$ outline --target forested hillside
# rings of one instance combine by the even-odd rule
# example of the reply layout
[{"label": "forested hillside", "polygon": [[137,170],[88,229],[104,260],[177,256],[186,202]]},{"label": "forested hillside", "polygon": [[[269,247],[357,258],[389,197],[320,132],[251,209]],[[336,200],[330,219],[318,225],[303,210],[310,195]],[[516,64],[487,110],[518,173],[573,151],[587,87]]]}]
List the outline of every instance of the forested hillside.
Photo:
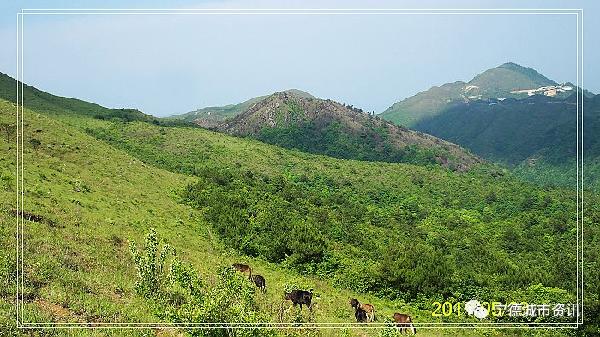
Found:
[{"label": "forested hillside", "polygon": [[[523,100],[509,99],[501,101],[493,100],[479,101],[456,105],[438,116],[424,120],[415,125],[415,129],[422,131],[464,146],[484,158],[516,168],[516,173],[528,180],[548,185],[575,186],[577,182],[577,107],[575,94],[565,100],[536,95]],[[587,188],[595,189],[598,187],[600,147],[594,134],[600,124],[600,99],[596,96],[580,102],[580,107],[584,107],[583,113],[584,127],[583,131],[584,137],[583,149],[584,169],[587,173],[584,182]]]},{"label": "forested hillside", "polygon": [[[594,136],[600,117],[598,98],[591,93],[569,83],[559,84],[545,77],[533,69],[522,67],[513,63],[507,63],[479,74],[467,83],[461,82],[448,83],[413,96],[395,104],[380,116],[384,118],[457,144],[488,160],[508,167],[521,178],[545,186],[561,186],[575,188],[577,181],[577,114],[582,112],[584,137],[581,156],[584,160],[584,184],[586,188],[597,189],[600,181],[600,151]],[[577,92],[581,98],[578,111]]]}]

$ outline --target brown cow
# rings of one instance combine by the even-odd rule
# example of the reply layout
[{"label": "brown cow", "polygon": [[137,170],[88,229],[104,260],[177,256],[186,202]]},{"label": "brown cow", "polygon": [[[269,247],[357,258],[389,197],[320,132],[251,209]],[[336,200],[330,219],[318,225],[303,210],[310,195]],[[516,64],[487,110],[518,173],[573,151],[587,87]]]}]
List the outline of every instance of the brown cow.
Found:
[{"label": "brown cow", "polygon": [[235,263],[231,267],[238,271],[244,273],[248,273],[249,277],[248,275],[249,279],[252,275],[252,270],[250,266],[245,264]]},{"label": "brown cow", "polygon": [[397,323],[396,326],[400,331],[402,333],[406,332],[410,329],[411,333],[416,335],[416,330],[413,324],[412,319],[409,315],[405,314],[398,313],[394,313],[393,318],[395,323]]},{"label": "brown cow", "polygon": [[367,318],[367,322],[373,322],[375,319],[375,310],[373,305],[364,303],[360,303],[357,299],[350,299],[350,304],[355,310],[360,309],[364,310],[366,313]]}]

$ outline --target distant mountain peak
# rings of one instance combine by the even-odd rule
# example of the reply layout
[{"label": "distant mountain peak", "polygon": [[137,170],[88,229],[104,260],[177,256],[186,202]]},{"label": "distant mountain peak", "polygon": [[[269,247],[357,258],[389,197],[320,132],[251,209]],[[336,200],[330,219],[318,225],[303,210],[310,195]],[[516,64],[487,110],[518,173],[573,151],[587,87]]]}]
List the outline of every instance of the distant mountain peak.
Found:
[{"label": "distant mountain peak", "polygon": [[192,122],[200,126],[209,128],[214,127],[225,120],[230,119],[245,111],[254,104],[274,95],[287,96],[299,98],[308,98],[313,99],[317,98],[305,91],[295,88],[291,88],[286,90],[280,91],[267,95],[251,98],[243,102],[235,104],[230,104],[223,106],[213,106],[201,108],[184,114],[171,116],[171,118]]},{"label": "distant mountain peak", "polygon": [[299,89],[292,88],[290,89],[284,90],[283,93],[289,94],[300,97],[305,98],[316,98],[313,95],[305,91],[303,91]]},{"label": "distant mountain peak", "polygon": [[555,82],[547,78],[541,74],[535,69],[530,67],[523,66],[514,62],[507,62],[502,64],[495,68],[510,70],[528,75],[528,76],[532,76],[536,77],[540,76],[544,78],[545,80],[553,82]]},{"label": "distant mountain peak", "polygon": [[530,68],[525,67],[513,62],[506,62],[496,68],[504,68],[517,70],[520,69],[532,69]]},{"label": "distant mountain peak", "polygon": [[549,79],[532,68],[526,67],[513,62],[507,62],[496,67],[488,69],[477,75],[467,83],[459,81],[446,83],[440,86],[435,86],[430,89],[395,103],[380,115],[386,119],[405,126],[413,126],[421,120],[433,117],[450,107],[459,104],[466,104],[479,100],[512,98],[519,99],[538,94],[563,97],[569,93],[568,86],[561,86],[557,83]]},{"label": "distant mountain peak", "polygon": [[549,79],[532,68],[522,66],[513,62],[507,62],[495,68],[491,68],[476,76],[468,84],[475,85],[487,89],[491,96],[496,92],[502,91],[509,92],[516,89],[531,89],[544,86],[557,85],[557,83]]}]

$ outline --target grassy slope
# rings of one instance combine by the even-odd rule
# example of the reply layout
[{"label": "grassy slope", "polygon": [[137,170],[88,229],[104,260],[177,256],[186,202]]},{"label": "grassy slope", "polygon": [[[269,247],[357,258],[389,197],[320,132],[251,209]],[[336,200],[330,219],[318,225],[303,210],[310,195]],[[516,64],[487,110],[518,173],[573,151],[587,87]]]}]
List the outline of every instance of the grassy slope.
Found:
[{"label": "grassy slope", "polygon": [[[557,231],[564,231],[563,224],[573,229],[575,208],[572,191],[558,190],[545,191],[519,181],[507,175],[503,177],[494,176],[485,168],[462,174],[455,174],[443,169],[413,165],[340,160],[283,149],[247,139],[234,138],[200,129],[160,128],[145,123],[111,124],[81,120],[73,123],[77,124],[88,123],[86,127],[104,139],[112,139],[115,145],[139,156],[148,162],[177,171],[189,173],[204,165],[250,170],[256,173],[276,176],[283,173],[288,176],[321,175],[345,185],[350,184],[364,196],[381,195],[384,200],[391,195],[407,200],[414,200],[427,208],[430,216],[416,224],[417,230],[426,233],[427,242],[433,245],[441,243],[450,249],[458,249],[457,263],[477,263],[482,270],[498,270],[495,278],[513,271],[547,284],[552,276],[570,268],[550,255],[573,243],[571,234],[560,235]],[[517,209],[531,198],[549,198],[558,202],[544,211],[546,215],[536,219],[535,210],[521,211]],[[512,234],[511,229],[524,234],[517,239],[524,239],[530,243],[508,243],[526,248],[520,252],[508,252],[506,238]],[[475,242],[485,245],[490,254],[485,258],[469,259],[470,249],[476,249]],[[369,225],[364,229],[374,231],[370,238],[385,232],[386,228]],[[497,200],[494,206],[488,207],[486,200],[492,193]],[[549,285],[571,288],[562,279]],[[568,260],[575,257],[561,253],[562,258]],[[471,224],[471,215],[476,219],[486,219]],[[381,245],[385,240],[378,242],[374,239],[372,244]],[[451,213],[437,213],[441,208]],[[452,225],[453,220],[465,225]],[[499,215],[487,217],[490,212]]]},{"label": "grassy slope", "polygon": [[[52,119],[27,111],[28,136],[41,140],[37,150],[31,149],[35,144],[27,142],[26,171],[33,187],[26,196],[27,210],[52,218],[57,226],[30,223],[30,229],[39,233],[28,238],[37,249],[30,249],[35,263],[31,270],[31,299],[39,297],[44,300],[28,303],[33,320],[132,321],[150,321],[155,319],[144,303],[133,294],[134,270],[123,240],[131,237],[139,242],[150,226],[157,227],[160,236],[175,246],[183,257],[206,275],[211,275],[219,262],[226,264],[239,260],[248,261],[267,278],[270,290],[263,307],[268,311],[271,303],[279,304],[283,283],[297,283],[313,285],[320,295],[316,321],[352,322],[352,315],[347,304],[348,297],[355,296],[375,304],[382,318],[398,310],[409,312],[419,321],[430,321],[430,314],[400,302],[394,302],[332,288],[326,281],[296,275],[275,265],[241,257],[221,246],[207,225],[198,220],[194,210],[178,204],[173,191],[182,189],[192,178],[156,169],[82,133],[82,129],[98,130],[119,125],[96,119],[79,117],[75,112],[89,107],[90,103],[74,100],[64,107],[64,101],[45,93],[32,97],[26,94],[27,102],[37,110],[50,115]],[[151,161],[162,167],[177,167],[182,173],[206,162],[223,167],[242,167],[267,174],[321,172],[325,175],[351,179],[375,190],[391,186],[398,189],[415,188],[411,182],[415,177],[424,176],[429,183],[456,185],[454,190],[473,182],[474,175],[455,176],[443,170],[433,170],[417,166],[347,161],[286,150],[254,141],[229,137],[203,130],[187,128],[165,128],[147,123],[129,123],[125,137],[116,141],[124,149],[141,156],[156,155]],[[14,203],[14,158],[6,157],[2,162],[3,238],[8,241],[2,245],[2,280],[9,281],[13,268],[10,262],[14,244],[9,238],[14,229],[11,225],[13,219],[8,211]],[[14,106],[3,101],[1,123],[7,132],[2,134],[6,151],[14,151],[14,138],[9,131],[14,119]],[[10,311],[10,299],[15,289],[7,285],[2,295],[2,307]],[[451,196],[453,200],[474,199],[483,197],[466,192]],[[107,109],[94,105],[97,110],[92,116],[107,113]],[[442,188],[438,185],[429,191],[435,195]],[[465,332],[465,335],[481,335],[481,332]],[[381,174],[390,180],[381,181]],[[484,185],[492,182],[477,181]]]},{"label": "grassy slope", "polygon": [[[204,223],[197,221],[193,210],[178,203],[173,192],[189,182],[189,177],[164,171],[144,164],[132,157],[103,143],[64,123],[26,110],[26,139],[34,137],[42,142],[36,150],[26,141],[25,158],[25,209],[51,219],[54,225],[34,222],[26,222],[25,245],[26,294],[29,299],[25,306],[25,320],[42,322],[53,321],[147,322],[156,320],[144,302],[135,295],[133,289],[135,274],[124,240],[131,238],[139,242],[149,227],[156,227],[161,238],[175,246],[184,260],[189,261],[205,275],[210,275],[218,265],[242,260],[250,262],[269,282],[268,298],[263,301],[266,311],[269,303],[279,304],[283,283],[313,284],[320,294],[316,320],[323,322],[349,322],[352,317],[347,304],[347,297],[357,296],[376,305],[380,317],[388,316],[395,311],[409,312],[419,321],[429,320],[428,314],[405,305],[332,288],[324,281],[295,275],[268,263],[242,258],[222,247]],[[15,206],[15,158],[11,155],[1,158],[2,187],[0,200],[3,211],[1,217],[2,296],[0,300],[2,326],[11,326],[14,288],[12,281],[14,270],[14,217],[7,211]],[[240,150],[222,157],[224,166],[236,161],[231,157],[238,154],[260,159],[251,161],[265,171],[301,167],[315,169],[310,156],[202,131],[201,136],[212,138],[212,151],[223,154],[230,147]],[[1,123],[14,124],[14,105],[0,100]],[[73,334],[104,335],[110,333],[116,335],[144,334],[146,331],[77,331]],[[1,146],[4,153],[14,153],[15,136],[2,137]],[[329,160],[318,163],[324,170],[341,169],[344,161]],[[479,336],[483,331],[460,331],[463,336]],[[443,331],[422,331],[423,335],[440,335]],[[324,335],[338,335],[340,331],[324,330]],[[446,335],[456,335],[456,331],[447,330]],[[357,330],[358,335],[366,334],[366,330]],[[497,330],[490,335],[505,335]],[[178,129],[185,133],[192,129]]]},{"label": "grassy slope", "polygon": [[383,112],[380,116],[385,119],[399,125],[410,127],[420,121],[421,119],[433,116],[439,111],[444,109],[451,101],[461,100],[462,89],[467,84],[460,82],[449,83],[439,86],[435,86],[425,91],[416,94],[401,101],[395,103]]},{"label": "grassy slope", "polygon": [[[79,99],[57,96],[40,90],[32,86],[24,84],[21,89],[23,93],[23,98],[26,107],[39,111],[43,111],[44,114],[56,117],[61,116],[80,115],[104,120],[141,121],[153,123],[159,125],[177,125],[184,126],[190,124],[183,121],[168,119],[160,119],[143,113],[136,109],[109,109],[94,103],[87,102]],[[9,76],[0,72],[0,98],[10,102],[16,102],[16,81]]]},{"label": "grassy slope", "polygon": [[[147,228],[156,226],[160,233],[179,232],[179,247],[188,241],[200,243],[196,229],[197,225],[189,218],[191,210],[173,200],[171,192],[186,182],[186,178],[150,167],[55,120],[27,110],[25,134],[26,140],[34,136],[42,142],[36,151],[27,142],[25,152],[25,209],[51,219],[55,225],[27,221],[25,234],[27,287],[27,297],[39,299],[25,305],[25,321],[71,321],[75,320],[124,321],[153,321],[147,309],[130,291],[135,274],[131,266],[126,240],[130,238],[140,239]],[[4,184],[1,196],[2,207],[3,257],[12,256],[14,241],[9,239],[14,230],[14,216],[7,211],[15,207],[15,156],[15,136],[1,139],[3,152],[12,154],[2,159],[2,175]],[[14,122],[14,109],[10,103],[1,101],[2,123]],[[121,296],[118,289],[125,292]],[[57,316],[50,317],[53,311]]]}]

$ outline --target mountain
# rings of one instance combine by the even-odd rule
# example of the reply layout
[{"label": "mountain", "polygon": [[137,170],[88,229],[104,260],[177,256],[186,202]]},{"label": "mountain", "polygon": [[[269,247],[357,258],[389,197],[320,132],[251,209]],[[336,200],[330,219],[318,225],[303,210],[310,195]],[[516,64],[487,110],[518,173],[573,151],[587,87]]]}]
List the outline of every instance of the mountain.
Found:
[{"label": "mountain", "polygon": [[[436,87],[395,104],[380,116],[384,118],[409,125],[412,129],[429,134],[459,145],[489,161],[508,166],[524,179],[547,185],[575,186],[577,182],[577,127],[577,87],[569,83],[558,84],[530,68],[525,68],[513,63],[507,63],[477,75],[469,83],[455,82]],[[600,187],[600,147],[591,139],[600,119],[597,96],[588,91],[579,89],[584,105],[584,132],[586,138],[583,150],[585,178],[584,183],[586,187],[594,189]]]},{"label": "mountain", "polygon": [[360,109],[349,106],[327,99],[320,99],[290,91],[275,93],[262,99],[240,114],[217,125],[214,130],[238,136],[249,136],[268,143],[312,153],[322,154],[338,158],[374,161],[417,163],[418,164],[432,164],[437,163],[456,170],[463,171],[482,161],[455,145],[425,134],[406,129],[364,112]]},{"label": "mountain", "polygon": [[[562,143],[565,139],[556,138],[557,130],[571,124],[576,125],[576,117],[577,109],[574,101],[559,100],[548,97],[536,95],[522,100],[508,99],[501,101],[489,99],[458,104],[448,108],[442,114],[420,121],[412,127],[416,129],[459,144],[492,161],[501,162],[510,166],[516,165],[542,149]],[[566,156],[574,154],[576,150],[576,143],[571,140],[572,147],[567,149]]]},{"label": "mountain", "polygon": [[[214,127],[225,120],[232,118],[248,109],[249,107],[267,97],[268,96],[259,96],[237,104],[231,104],[223,106],[206,107],[180,115],[171,116],[170,118],[192,122],[202,127],[209,128]],[[298,96],[309,98],[313,98],[313,96],[306,92],[296,89],[290,89],[285,91],[285,92],[294,94]]]},{"label": "mountain", "polygon": [[520,90],[552,86],[556,86],[559,84],[542,75],[533,69],[521,66],[515,63],[510,62],[501,65],[495,68],[489,69],[478,75],[468,82],[470,94],[481,95],[484,97],[503,97],[499,95],[511,96],[514,92]]},{"label": "mountain", "polygon": [[[515,169],[528,180],[541,182],[545,184],[560,184],[566,186],[575,186],[577,182],[577,112],[576,95],[563,99],[535,95],[522,100],[508,99],[501,101],[491,99],[459,104],[449,108],[439,115],[422,121],[413,126],[417,130],[422,131],[461,145],[488,160],[501,163]],[[586,173],[584,183],[587,188],[598,188],[600,181],[600,144],[594,135],[600,126],[600,99],[597,95],[591,98],[583,97],[584,142],[582,156]]]},{"label": "mountain", "polygon": [[559,84],[545,77],[532,68],[527,68],[510,62],[485,71],[466,83],[461,81],[445,84],[439,87],[434,86],[430,89],[396,103],[382,113],[381,117],[400,125],[411,127],[422,120],[433,117],[454,106],[482,99],[493,98],[503,99],[508,98],[524,98],[536,94],[540,94],[552,97],[567,97],[575,91],[575,87],[570,83]]}]

